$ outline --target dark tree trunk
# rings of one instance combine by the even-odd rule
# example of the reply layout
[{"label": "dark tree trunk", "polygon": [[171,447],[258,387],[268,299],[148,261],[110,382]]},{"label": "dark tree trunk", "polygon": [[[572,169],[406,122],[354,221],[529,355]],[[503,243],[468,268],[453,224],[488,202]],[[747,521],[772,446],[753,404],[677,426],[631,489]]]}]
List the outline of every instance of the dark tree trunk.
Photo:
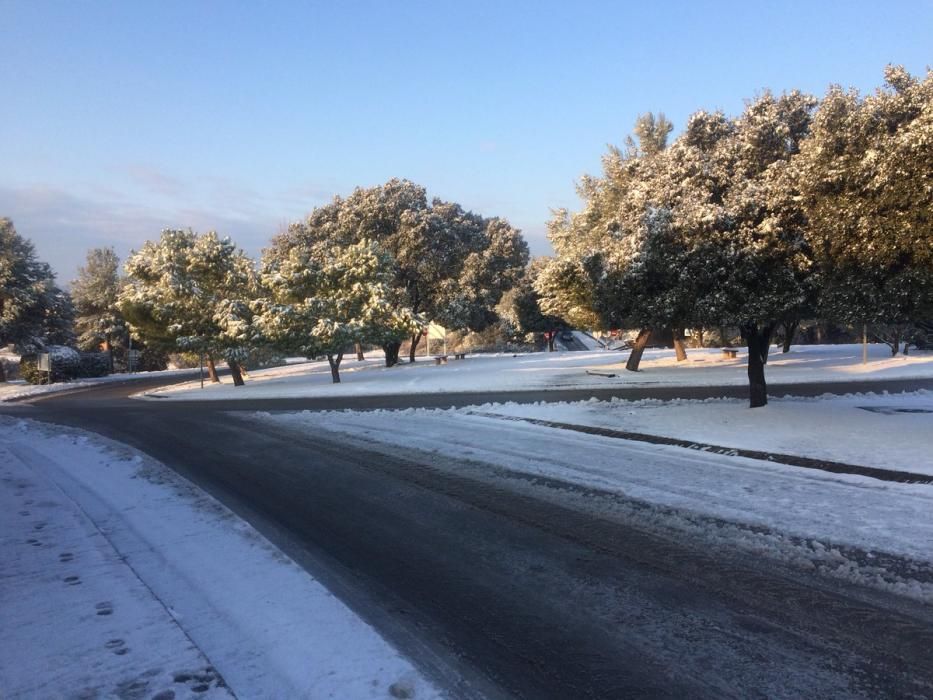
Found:
[{"label": "dark tree trunk", "polygon": [[651,333],[650,329],[645,328],[640,330],[632,349],[626,365],[626,369],[633,372],[638,370],[641,359],[648,342]]},{"label": "dark tree trunk", "polygon": [[209,378],[212,383],[219,383],[220,381],[216,369],[214,360],[211,354],[209,352],[206,356]]},{"label": "dark tree trunk", "polygon": [[554,341],[557,333],[551,332],[546,335],[548,351],[553,353],[555,350],[555,346]]},{"label": "dark tree trunk", "polygon": [[4,364],[2,360],[0,360],[0,382],[7,382],[5,368]]},{"label": "dark tree trunk", "polygon": [[672,332],[673,336],[673,340],[676,356],[678,362],[687,360],[687,354],[684,339],[684,328],[674,328]]},{"label": "dark tree trunk", "polygon": [[114,349],[113,342],[109,336],[106,341],[107,350],[108,354],[109,370],[111,374],[114,372]]},{"label": "dark tree trunk", "polygon": [[354,348],[356,353],[356,357],[357,361],[363,361],[365,358],[362,347],[361,343],[355,343]]},{"label": "dark tree trunk", "polygon": [[414,363],[416,358],[416,351],[421,339],[421,333],[412,336],[409,357],[411,363]]},{"label": "dark tree trunk", "polygon": [[382,347],[385,357],[385,363],[386,367],[394,367],[398,362],[401,343],[397,341],[393,341],[383,345]]},{"label": "dark tree trunk", "polygon": [[791,347],[795,335],[799,326],[799,321],[795,320],[793,321],[785,321],[782,325],[784,334],[782,352],[784,353],[788,353]]},{"label": "dark tree trunk", "polygon": [[722,347],[731,347],[731,343],[728,335],[724,326],[719,327],[720,340]]},{"label": "dark tree trunk", "polygon": [[329,353],[327,357],[330,367],[333,383],[340,383],[339,367],[343,357],[343,351],[334,355]]},{"label": "dark tree trunk", "polygon": [[227,362],[230,369],[234,384],[235,387],[243,386],[245,383],[242,376],[240,365],[236,361],[232,360],[228,360]]},{"label": "dark tree trunk", "polygon": [[748,369],[750,409],[767,405],[767,389],[764,371],[773,328],[773,324],[767,324],[761,327],[756,323],[748,323],[742,325],[740,329],[748,349]]},{"label": "dark tree trunk", "polygon": [[698,346],[700,348],[705,348],[704,337],[704,329],[701,327],[696,329],[696,334]]}]

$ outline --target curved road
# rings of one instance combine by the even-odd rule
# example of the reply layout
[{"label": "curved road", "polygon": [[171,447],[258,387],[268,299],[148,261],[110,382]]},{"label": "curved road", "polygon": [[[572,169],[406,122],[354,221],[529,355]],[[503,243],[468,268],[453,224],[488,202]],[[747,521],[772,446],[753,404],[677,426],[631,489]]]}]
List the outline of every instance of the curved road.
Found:
[{"label": "curved road", "polygon": [[[565,392],[229,402],[169,403],[131,401],[126,396],[147,386],[145,381],[69,393],[4,407],[3,412],[88,429],[137,447],[198,483],[252,523],[371,622],[456,697],[587,698],[672,697],[933,697],[933,610],[923,604],[855,586],[678,534],[662,534],[639,515],[645,506],[619,497],[411,450],[390,449],[341,435],[298,433],[249,420],[249,411],[459,405],[506,400],[561,400],[616,395],[628,398],[717,395],[743,391],[743,387]],[[794,394],[865,389],[864,384],[822,386],[794,385]],[[871,389],[933,388],[933,382],[889,382]],[[774,386],[772,395],[791,389]]]}]

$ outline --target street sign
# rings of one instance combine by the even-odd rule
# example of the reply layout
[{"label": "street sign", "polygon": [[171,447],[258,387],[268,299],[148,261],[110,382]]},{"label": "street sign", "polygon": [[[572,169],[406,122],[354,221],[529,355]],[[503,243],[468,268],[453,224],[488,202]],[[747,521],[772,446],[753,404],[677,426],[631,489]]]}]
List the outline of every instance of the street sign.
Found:
[{"label": "street sign", "polygon": [[39,353],[37,361],[37,369],[40,371],[51,372],[51,358],[50,353]]}]

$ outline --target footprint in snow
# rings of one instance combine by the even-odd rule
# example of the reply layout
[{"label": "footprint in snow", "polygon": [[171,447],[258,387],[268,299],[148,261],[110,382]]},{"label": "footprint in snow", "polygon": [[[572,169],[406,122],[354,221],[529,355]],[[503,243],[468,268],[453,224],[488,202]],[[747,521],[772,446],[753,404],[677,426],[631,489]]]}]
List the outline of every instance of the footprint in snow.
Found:
[{"label": "footprint in snow", "polygon": [[64,578],[63,580],[66,585],[73,586],[80,585],[81,581],[80,577],[76,575],[72,575]]},{"label": "footprint in snow", "polygon": [[70,562],[74,559],[74,555],[69,552],[65,552],[61,554],[60,553],[59,558],[60,562],[65,563]]},{"label": "footprint in snow", "polygon": [[98,616],[107,616],[113,614],[113,605],[108,601],[99,603],[95,606]]},{"label": "footprint in snow", "polygon": [[128,653],[129,649],[126,645],[125,640],[117,638],[109,640],[105,645],[105,647],[117,655],[124,655]]}]

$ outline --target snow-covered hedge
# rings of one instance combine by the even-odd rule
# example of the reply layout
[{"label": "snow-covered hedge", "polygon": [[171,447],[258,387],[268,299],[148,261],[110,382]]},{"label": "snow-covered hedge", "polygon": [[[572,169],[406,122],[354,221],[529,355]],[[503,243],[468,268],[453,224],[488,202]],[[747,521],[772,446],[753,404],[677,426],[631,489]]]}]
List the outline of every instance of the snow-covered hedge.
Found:
[{"label": "snow-covered hedge", "polygon": [[[50,346],[45,350],[51,354],[52,374],[52,383],[79,378],[104,376],[109,373],[109,359],[105,353],[82,353],[72,348],[64,346]],[[20,362],[20,376],[31,384],[41,384],[48,381],[48,373],[38,370],[38,356],[35,352],[21,356]]]}]

